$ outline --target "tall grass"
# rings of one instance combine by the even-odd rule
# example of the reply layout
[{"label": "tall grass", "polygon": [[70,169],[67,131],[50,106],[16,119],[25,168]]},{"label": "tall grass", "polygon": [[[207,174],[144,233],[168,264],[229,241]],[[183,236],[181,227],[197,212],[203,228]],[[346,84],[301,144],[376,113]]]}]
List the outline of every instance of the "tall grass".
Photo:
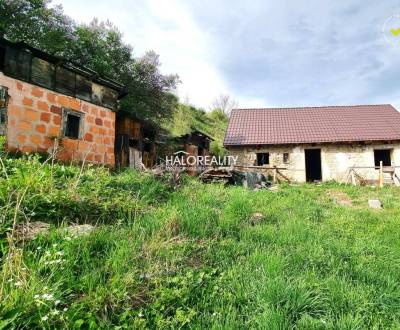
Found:
[{"label": "tall grass", "polygon": [[[334,184],[289,186],[282,184],[278,192],[246,190],[242,188],[202,184],[189,178],[177,191],[168,186],[168,180],[157,180],[151,176],[130,171],[115,174],[104,168],[87,166],[81,171],[80,167],[44,164],[35,156],[27,156],[17,159],[3,156],[4,170],[0,170],[1,244],[2,248],[1,265],[0,328],[73,328],[92,329],[118,327],[122,328],[265,329],[339,329],[400,328],[400,231],[400,190],[386,186],[382,191],[366,187],[347,187]],[[16,205],[18,193],[25,189],[31,181],[18,212],[17,223],[40,220],[52,224],[50,233],[24,243],[15,242],[15,250],[9,251],[6,235],[12,228],[12,209]],[[71,223],[91,223],[97,225],[96,230],[87,235],[75,237],[63,230],[63,226]],[[344,191],[353,201],[353,206],[343,206],[335,202],[327,192],[333,190]],[[368,210],[367,199],[380,198],[384,205],[383,211]],[[254,221],[252,217],[255,212],[263,214],[262,218]]]}]

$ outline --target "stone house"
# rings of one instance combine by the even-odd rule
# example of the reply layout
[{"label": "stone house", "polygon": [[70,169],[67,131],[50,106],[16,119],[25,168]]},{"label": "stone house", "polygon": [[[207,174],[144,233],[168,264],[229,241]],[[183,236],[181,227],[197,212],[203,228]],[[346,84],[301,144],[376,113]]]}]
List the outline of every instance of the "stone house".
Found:
[{"label": "stone house", "polygon": [[49,153],[57,143],[58,147],[57,158],[62,161],[87,161],[114,166],[115,160],[114,150],[116,113],[118,106],[118,99],[123,96],[123,86],[113,80],[100,76],[94,71],[50,55],[23,43],[12,43],[4,39],[0,39],[0,135],[6,135],[6,148],[10,151]]},{"label": "stone house", "polygon": [[392,105],[380,105],[335,106],[323,107],[248,109],[237,109],[232,111],[224,141],[224,145],[231,155],[238,156],[237,165],[251,170],[264,172],[271,175],[277,170],[292,181],[303,182],[325,181],[334,180],[340,182],[348,182],[350,174],[366,182],[376,182],[379,175],[380,163],[385,171],[393,181],[398,180],[396,173],[400,170],[400,114]]}]

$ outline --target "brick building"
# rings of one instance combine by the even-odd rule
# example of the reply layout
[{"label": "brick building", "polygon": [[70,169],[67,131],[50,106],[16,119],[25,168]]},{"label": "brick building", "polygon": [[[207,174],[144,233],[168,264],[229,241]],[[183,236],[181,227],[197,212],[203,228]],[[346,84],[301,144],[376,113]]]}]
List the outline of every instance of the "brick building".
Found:
[{"label": "brick building", "polygon": [[79,162],[83,160],[114,166],[115,162],[114,150],[116,113],[119,98],[123,95],[123,86],[113,80],[100,76],[94,71],[45,53],[22,43],[12,43],[4,39],[0,39],[0,135],[6,135],[6,148],[10,151],[33,152],[50,152],[55,144],[59,146],[57,158],[63,161],[74,161]]},{"label": "brick building", "polygon": [[375,182],[379,176],[379,171],[381,162],[387,179],[399,184],[399,180],[397,174],[400,170],[400,113],[390,105],[362,105],[358,106],[342,106],[298,108],[242,109],[233,110],[229,122],[224,141],[224,145],[231,155],[238,155],[238,166],[247,167],[255,171],[265,172],[272,175],[277,167],[284,177],[300,182],[326,181],[333,180],[340,182],[346,182],[355,177],[360,181],[369,182]]}]

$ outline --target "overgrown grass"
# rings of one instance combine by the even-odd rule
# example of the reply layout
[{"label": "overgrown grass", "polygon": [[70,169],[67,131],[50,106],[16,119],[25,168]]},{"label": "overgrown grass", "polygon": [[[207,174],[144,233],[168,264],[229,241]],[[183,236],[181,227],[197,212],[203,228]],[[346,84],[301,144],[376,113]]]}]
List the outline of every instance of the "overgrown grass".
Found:
[{"label": "overgrown grass", "polygon": [[[87,167],[79,178],[80,168],[48,164],[43,166],[34,156],[23,159],[5,159],[5,171],[0,171],[0,200],[2,228],[2,266],[0,308],[0,327],[23,328],[119,328],[268,329],[337,329],[400,328],[400,210],[400,192],[398,188],[347,187],[334,184],[281,186],[278,192],[246,190],[242,188],[203,184],[191,179],[175,191],[164,181],[130,171],[115,175],[103,168]],[[25,244],[17,243],[10,252],[5,236],[11,228],[16,202],[26,186],[27,192],[18,212],[18,222],[39,220],[52,223],[51,232]],[[98,229],[88,235],[75,238],[59,229],[70,222],[95,223]],[[353,206],[343,206],[333,201],[327,191],[344,191],[353,201]],[[385,209],[378,211],[367,208],[367,199],[373,197],[382,200]],[[263,218],[253,222],[252,215],[256,212],[263,213]]]}]

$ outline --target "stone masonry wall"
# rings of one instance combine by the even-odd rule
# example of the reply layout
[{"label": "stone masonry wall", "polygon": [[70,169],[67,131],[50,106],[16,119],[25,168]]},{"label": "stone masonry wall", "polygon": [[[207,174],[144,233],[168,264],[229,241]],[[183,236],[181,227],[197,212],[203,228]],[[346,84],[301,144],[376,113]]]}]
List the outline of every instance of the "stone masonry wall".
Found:
[{"label": "stone masonry wall", "polygon": [[[0,86],[8,87],[9,100],[7,110],[7,147],[10,151],[33,152],[50,152],[54,145],[55,138],[59,138],[59,151],[56,157],[63,161],[82,161],[86,155],[86,161],[114,166],[115,113],[109,109],[89,103],[79,99],[61,94],[8,77],[0,73]],[[82,139],[72,139],[61,136],[62,118],[62,107],[84,113]]]},{"label": "stone masonry wall", "polygon": [[[338,182],[344,182],[347,180],[349,168],[353,166],[366,167],[374,167],[374,149],[391,149],[391,156],[392,166],[400,166],[400,143],[386,144],[372,144],[363,145],[357,144],[333,144],[316,146],[307,145],[285,146],[240,147],[228,147],[229,155],[238,156],[237,165],[252,166],[256,165],[256,153],[268,152],[270,163],[268,167],[274,166],[288,168],[280,171],[292,180],[298,182],[302,182],[306,181],[305,168],[305,149],[317,148],[321,149],[321,157],[322,179],[324,181],[334,180]],[[378,176],[378,170],[370,168],[368,169],[356,169],[357,173],[367,180],[377,180]],[[283,153],[289,153],[289,159],[287,164],[283,163]],[[272,175],[272,170],[260,170],[264,173]],[[396,168],[396,173],[400,177],[400,168]],[[257,169],[252,170],[257,171]]]}]

